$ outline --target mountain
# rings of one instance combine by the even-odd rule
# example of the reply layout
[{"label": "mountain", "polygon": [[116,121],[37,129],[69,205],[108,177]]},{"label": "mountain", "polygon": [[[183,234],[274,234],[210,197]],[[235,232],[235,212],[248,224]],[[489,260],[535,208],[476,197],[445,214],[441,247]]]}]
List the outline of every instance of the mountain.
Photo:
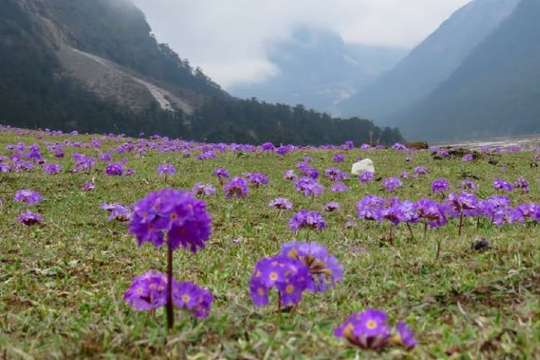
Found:
[{"label": "mountain", "polygon": [[345,43],[339,34],[325,30],[313,28],[302,27],[295,30],[289,39],[279,41],[268,47],[268,58],[277,70],[277,74],[260,82],[237,84],[228,90],[234,95],[242,98],[256,97],[266,101],[283,103],[292,105],[301,104],[317,110],[332,113],[337,111],[336,105],[372,81],[380,74],[390,69],[406,55],[407,50],[400,48],[387,48]]},{"label": "mountain", "polygon": [[425,40],[411,51],[412,52],[390,71],[383,75],[372,84],[339,105],[342,114],[364,116],[385,123],[391,115],[406,109],[432,92],[443,82],[448,79],[470,53],[506,19],[514,10],[520,0],[474,0],[458,10],[433,33]]},{"label": "mountain", "polygon": [[443,140],[540,133],[540,43],[538,39],[540,32],[540,0],[522,0],[511,16],[507,19],[470,54],[448,80],[443,83],[427,97],[406,111],[395,116],[393,121],[400,124],[411,137],[424,139]]},{"label": "mountain", "polygon": [[128,0],[1,0],[0,5],[0,123],[21,127],[36,128],[49,128],[87,132],[123,132],[129,135],[137,135],[141,132],[208,141],[259,143],[267,141],[307,144],[339,143],[349,139],[358,142],[368,141],[370,133],[385,144],[402,139],[397,129],[377,128],[371,121],[356,118],[343,120],[300,107],[268,104],[254,100],[240,100],[230,95],[198,69],[193,67],[165,44],[160,44],[153,35],[143,13]]}]

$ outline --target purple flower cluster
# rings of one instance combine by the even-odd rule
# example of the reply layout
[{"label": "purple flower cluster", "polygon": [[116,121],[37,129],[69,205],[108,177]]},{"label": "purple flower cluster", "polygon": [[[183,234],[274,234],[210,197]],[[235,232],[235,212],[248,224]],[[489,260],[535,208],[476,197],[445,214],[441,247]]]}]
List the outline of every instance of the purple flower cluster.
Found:
[{"label": "purple flower cluster", "polygon": [[46,163],[42,165],[42,167],[43,171],[48,175],[54,175],[58,174],[62,171],[62,167],[60,164],[50,163]]},{"label": "purple flower cluster", "polygon": [[378,351],[390,345],[399,345],[409,350],[415,347],[417,343],[414,334],[406,324],[400,321],[396,326],[394,331],[395,335],[392,335],[392,329],[389,322],[387,313],[381,310],[375,309],[367,309],[365,311],[353,314],[346,319],[346,321],[336,328],[334,333],[336,337],[344,338],[350,343],[361,348],[361,349]]},{"label": "purple flower cluster", "polygon": [[298,192],[302,193],[306,196],[316,197],[321,195],[324,191],[324,186],[322,185],[314,179],[310,177],[302,177],[295,182],[295,187]]},{"label": "purple flower cluster", "polygon": [[278,255],[261,259],[257,262],[250,281],[250,292],[253,303],[257,306],[267,305],[269,301],[269,292],[274,287],[278,293],[280,306],[295,306],[301,301],[304,291],[323,292],[335,286],[337,282],[341,281],[343,276],[343,269],[335,257],[331,256],[325,247],[316,243],[292,242],[282,246]]},{"label": "purple flower cluster", "polygon": [[225,184],[223,188],[226,198],[230,199],[233,198],[243,198],[247,196],[249,192],[248,183],[244,178],[240,177],[235,177],[231,180],[226,184]]},{"label": "purple flower cluster", "polygon": [[269,203],[269,207],[281,210],[290,210],[294,207],[291,201],[285,198],[280,197],[273,200]]},{"label": "purple flower cluster", "polygon": [[[166,305],[168,296],[168,283],[166,274],[152,270],[134,278],[130,286],[124,294],[124,299],[130,307],[137,311],[146,311],[155,310]],[[208,290],[199,287],[191,282],[179,282],[173,279],[172,290],[172,298],[174,306],[180,309],[185,309],[191,312],[194,317],[199,318],[206,318],[209,314],[213,300],[213,296]]]},{"label": "purple flower cluster", "polygon": [[216,189],[213,185],[209,184],[197,183],[192,187],[192,192],[195,196],[200,197],[206,197],[211,196],[216,194]]},{"label": "purple flower cluster", "polygon": [[23,189],[16,192],[14,199],[17,202],[24,203],[28,205],[33,205],[37,204],[41,202],[43,198],[41,194],[32,190],[28,189]]},{"label": "purple flower cluster", "polygon": [[402,186],[402,183],[400,179],[395,177],[390,177],[392,178],[385,178],[383,181],[383,185],[386,191],[389,192],[393,192]]},{"label": "purple flower cluster", "polygon": [[432,192],[435,193],[445,193],[449,188],[449,183],[447,179],[443,178],[441,178],[434,180],[432,183]]},{"label": "purple flower cluster", "polygon": [[160,164],[159,166],[158,164],[157,171],[156,169],[158,175],[171,176],[176,174],[176,168],[174,165],[170,164]]},{"label": "purple flower cluster", "polygon": [[306,229],[321,231],[326,227],[326,223],[324,219],[319,212],[313,211],[303,209],[296,213],[289,221],[289,226],[292,231],[298,231],[305,228]]},{"label": "purple flower cluster", "polygon": [[250,185],[254,187],[258,187],[268,185],[269,181],[268,177],[264,174],[259,172],[251,172],[253,173],[249,173],[245,174],[248,181]]},{"label": "purple flower cluster", "polygon": [[493,188],[496,190],[504,192],[512,192],[513,190],[513,185],[510,183],[502,179],[498,178],[493,181]]},{"label": "purple flower cluster", "polygon": [[110,163],[106,166],[105,171],[106,175],[111,176],[120,176],[124,175],[125,171],[124,166],[122,163]]},{"label": "purple flower cluster", "polygon": [[17,219],[20,223],[28,226],[42,223],[43,221],[43,217],[39,213],[35,213],[31,211],[27,210],[25,211],[24,211],[19,215]]},{"label": "purple flower cluster", "polygon": [[366,184],[364,183],[369,183],[373,181],[374,179],[374,173],[370,171],[365,171],[360,174],[359,179],[360,182]]},{"label": "purple flower cluster", "polygon": [[164,189],[149,194],[135,204],[132,219],[129,226],[129,230],[136,238],[139,246],[148,242],[159,248],[166,240],[169,247],[174,250],[180,246],[195,252],[203,248],[211,233],[211,218],[206,209],[206,204],[202,201],[197,199],[189,192],[184,192],[172,189]]},{"label": "purple flower cluster", "polygon": [[106,203],[101,206],[101,209],[106,210],[109,214],[108,220],[110,221],[117,220],[123,222],[130,221],[132,216],[132,212],[130,208],[120,204],[108,204]]}]

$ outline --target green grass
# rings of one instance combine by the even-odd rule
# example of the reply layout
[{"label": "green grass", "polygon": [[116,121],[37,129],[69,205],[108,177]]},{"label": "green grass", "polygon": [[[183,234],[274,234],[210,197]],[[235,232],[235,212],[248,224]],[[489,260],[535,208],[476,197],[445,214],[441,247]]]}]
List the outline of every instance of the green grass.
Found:
[{"label": "green grass", "polygon": [[[332,166],[333,151],[313,150],[293,153],[282,159],[272,154],[250,154],[240,157],[230,153],[219,155],[218,160],[200,161],[173,153],[163,154],[152,152],[143,157],[132,154],[115,154],[115,159],[127,158],[137,173],[130,177],[104,177],[102,163],[94,173],[47,176],[40,172],[0,174],[0,260],[0,358],[14,359],[95,358],[283,359],[420,358],[500,359],[505,358],[534,359],[540,352],[540,227],[532,224],[497,227],[483,221],[478,229],[472,220],[467,222],[463,236],[459,238],[455,221],[442,229],[431,231],[423,241],[421,225],[414,226],[416,241],[408,238],[407,228],[399,228],[394,246],[383,240],[388,226],[360,222],[353,228],[344,227],[349,215],[355,217],[355,203],[367,194],[382,194],[380,181],[366,186],[350,180],[351,191],[336,195],[327,190],[322,197],[312,200],[295,192],[292,184],[282,179],[282,174],[308,154],[319,171]],[[132,278],[150,269],[165,270],[165,251],[148,246],[137,248],[124,223],[108,222],[106,213],[98,207],[104,202],[132,203],[152,191],[165,187],[190,188],[197,181],[218,184],[211,171],[218,166],[226,167],[234,176],[249,171],[262,171],[270,176],[270,186],[253,190],[246,200],[226,202],[221,191],[207,203],[213,217],[214,233],[206,249],[194,255],[176,251],[174,262],[176,279],[191,280],[212,290],[215,300],[210,317],[199,322],[178,311],[175,329],[167,336],[163,311],[151,314],[132,311],[121,299]],[[256,259],[276,253],[282,244],[295,238],[286,225],[291,214],[275,212],[266,205],[277,196],[289,197],[298,209],[321,210],[324,203],[336,199],[343,207],[338,213],[324,214],[329,227],[321,233],[300,233],[296,239],[323,242],[344,265],[346,278],[334,290],[323,294],[307,294],[295,313],[277,313],[274,306],[256,310],[250,300],[247,284]],[[347,162],[336,165],[347,171],[356,157],[371,157],[380,177],[399,176],[401,170],[424,164],[431,172],[423,178],[406,180],[396,195],[414,200],[430,195],[431,180],[446,176],[456,190],[465,174],[478,176],[481,196],[492,195],[491,181],[498,176],[512,181],[521,174],[531,182],[530,194],[511,193],[514,203],[540,200],[539,170],[529,167],[532,153],[501,154],[497,167],[488,163],[488,158],[465,164],[460,159],[432,160],[428,152],[418,152],[408,164],[405,155],[394,151],[362,152],[358,150],[347,152]],[[333,329],[350,314],[370,306],[386,310],[393,320],[405,319],[416,333],[420,345],[410,353],[395,349],[378,354],[358,351],[333,336]],[[30,188],[42,193],[46,199],[35,208],[46,218],[43,226],[24,227],[15,221],[23,206],[12,201],[16,189]],[[4,132],[0,134],[0,154],[8,143],[74,140],[89,141],[90,137],[38,137]],[[166,181],[155,174],[156,166],[162,162],[174,163],[179,173]],[[471,242],[482,237],[490,240],[493,248],[483,253],[471,251]],[[71,152],[78,151],[96,155],[96,150],[66,148],[66,158],[60,161],[67,170],[71,165]],[[96,190],[88,193],[80,191],[81,184],[95,177]],[[437,241],[442,245],[439,259],[435,257]],[[117,145],[108,139],[103,147],[108,149]]]}]

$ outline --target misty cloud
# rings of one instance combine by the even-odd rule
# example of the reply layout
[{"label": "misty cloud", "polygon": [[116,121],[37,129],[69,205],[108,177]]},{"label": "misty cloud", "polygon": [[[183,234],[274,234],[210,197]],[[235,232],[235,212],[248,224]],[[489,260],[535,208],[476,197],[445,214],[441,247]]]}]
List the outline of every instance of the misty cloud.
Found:
[{"label": "misty cloud", "polygon": [[338,32],[346,42],[393,47],[411,47],[421,41],[456,10],[471,0],[271,0],[131,0],[146,13],[149,22],[160,41],[168,43],[183,58],[187,58],[195,65],[202,67],[205,72],[225,88],[240,82],[253,82],[272,75],[279,71],[267,58],[267,50],[272,42],[287,39],[296,26],[318,27]]}]

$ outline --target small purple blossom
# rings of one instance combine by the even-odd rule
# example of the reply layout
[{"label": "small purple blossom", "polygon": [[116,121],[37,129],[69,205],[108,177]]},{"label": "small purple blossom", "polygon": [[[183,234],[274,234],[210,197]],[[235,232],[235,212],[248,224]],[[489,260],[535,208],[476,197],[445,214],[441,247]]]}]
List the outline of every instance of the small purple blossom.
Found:
[{"label": "small purple blossom", "polygon": [[418,166],[414,168],[414,174],[417,176],[422,176],[427,174],[428,172],[427,168],[422,166]]},{"label": "small purple blossom", "polygon": [[25,203],[29,205],[34,205],[42,201],[43,198],[41,194],[32,190],[28,189],[23,189],[16,192],[14,199],[17,202]]},{"label": "small purple blossom", "polygon": [[292,231],[298,231],[304,228],[321,231],[326,227],[326,223],[324,219],[319,212],[306,210],[304,209],[295,214],[289,221],[289,226]]},{"label": "small purple blossom", "polygon": [[268,185],[269,181],[268,177],[264,174],[259,172],[254,172],[252,173],[247,173],[246,176],[250,185],[254,187],[258,187]]},{"label": "small purple blossom", "polygon": [[123,205],[114,203],[112,204],[108,204],[106,203],[101,206],[101,209],[106,210],[109,214],[108,220],[110,221],[117,220],[123,222],[125,222],[131,220],[132,212],[129,208]]},{"label": "small purple blossom", "polygon": [[196,196],[201,197],[205,197],[215,195],[216,191],[216,189],[213,185],[209,184],[200,183],[196,183],[192,188],[192,193]]},{"label": "small purple blossom", "polygon": [[95,189],[95,183],[92,181],[88,181],[84,183],[81,188],[82,190],[87,192],[91,191]]},{"label": "small purple blossom", "polygon": [[106,166],[105,171],[106,175],[111,176],[120,176],[124,175],[124,170],[125,172],[124,165],[121,163],[110,163]]},{"label": "small purple blossom", "polygon": [[50,163],[46,163],[44,164],[43,164],[42,168],[45,173],[49,175],[54,175],[58,174],[62,171],[62,167],[60,164]]},{"label": "small purple blossom", "polygon": [[211,292],[206,289],[202,288],[191,282],[177,282],[175,281],[173,285],[172,296],[174,305],[178,308],[190,311],[193,316],[200,319],[208,317],[210,312],[213,299]]},{"label": "small purple blossom", "polygon": [[291,201],[285,198],[276,198],[269,203],[269,207],[281,210],[290,210],[294,207]]},{"label": "small purple blossom", "polygon": [[134,278],[129,288],[124,294],[124,299],[131,308],[137,311],[145,311],[154,310],[165,305],[167,301],[167,277],[165,274],[152,270]]},{"label": "small purple blossom", "polygon": [[334,161],[332,162],[339,163],[344,162],[345,158],[345,155],[343,154],[339,154],[339,153],[334,155],[332,160]]},{"label": "small purple blossom", "polygon": [[432,183],[432,192],[435,193],[443,193],[449,190],[449,181],[444,178],[440,178],[435,180]]},{"label": "small purple blossom", "polygon": [[324,192],[324,187],[319,183],[315,180],[309,177],[302,177],[295,182],[296,191],[300,192],[304,194],[304,196],[312,196],[314,197],[319,196]]},{"label": "small purple blossom", "polygon": [[402,183],[400,179],[395,177],[390,177],[392,178],[385,178],[383,181],[383,185],[386,191],[389,192],[394,192],[394,191],[402,186]]},{"label": "small purple blossom", "polygon": [[295,174],[294,170],[290,169],[288,170],[286,170],[283,176],[284,179],[289,181],[293,181],[297,179],[297,175]]},{"label": "small purple blossom", "polygon": [[33,211],[25,210],[27,211],[23,211],[18,217],[17,220],[22,224],[29,226],[42,223],[43,222],[43,218],[41,214],[32,212]]},{"label": "small purple blossom", "polygon": [[244,178],[240,177],[236,177],[232,179],[226,184],[225,184],[223,189],[225,194],[226,198],[230,199],[233,198],[243,198],[247,196],[249,192],[248,183]]},{"label": "small purple blossom", "polygon": [[524,177],[520,177],[514,182],[513,186],[514,188],[519,189],[524,193],[528,193],[529,191],[529,183]]},{"label": "small purple blossom", "polygon": [[388,316],[385,311],[374,309],[367,309],[365,311],[351,315],[348,319],[337,328],[334,333],[336,337],[344,338],[352,344],[366,350],[379,350],[386,346],[391,335],[391,331],[388,322]]},{"label": "small purple blossom", "polygon": [[366,184],[364,183],[369,183],[373,181],[374,179],[374,173],[370,171],[365,171],[360,174],[359,179],[360,182]]},{"label": "small purple blossom", "polygon": [[506,192],[512,192],[513,190],[513,185],[510,183],[502,179],[498,178],[493,181],[493,186],[495,190]]},{"label": "small purple blossom", "polygon": [[176,174],[176,168],[174,165],[170,164],[160,164],[159,166],[158,164],[157,171],[156,169],[158,175],[171,176]]},{"label": "small purple blossom", "polygon": [[372,195],[368,195],[358,202],[356,206],[357,212],[357,217],[360,219],[374,221],[380,221],[382,218],[382,212],[385,206],[385,202],[382,198]]},{"label": "small purple blossom", "polygon": [[326,203],[324,206],[324,210],[327,212],[334,212],[340,209],[340,205],[338,202],[333,201]]},{"label": "small purple blossom", "polygon": [[343,182],[339,181],[340,182],[335,182],[331,187],[331,192],[336,193],[338,193],[347,192],[349,189]]},{"label": "small purple blossom", "polygon": [[399,321],[396,326],[396,342],[408,350],[413,349],[417,344],[414,334],[410,328],[403,321]]}]

